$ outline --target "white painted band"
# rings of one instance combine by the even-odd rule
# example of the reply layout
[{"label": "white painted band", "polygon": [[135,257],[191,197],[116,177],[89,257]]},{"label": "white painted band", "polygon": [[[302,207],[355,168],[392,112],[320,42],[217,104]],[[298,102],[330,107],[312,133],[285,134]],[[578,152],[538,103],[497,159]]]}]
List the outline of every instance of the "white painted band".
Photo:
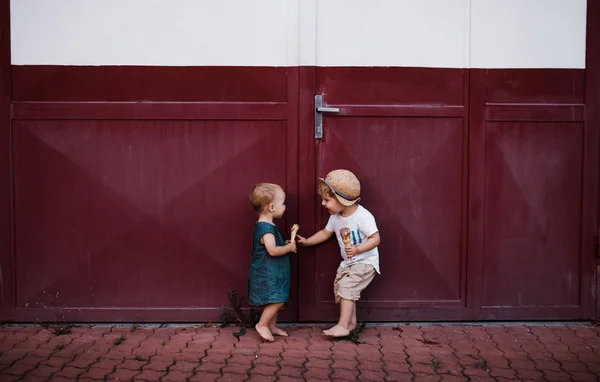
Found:
[{"label": "white painted band", "polygon": [[79,65],[250,66],[391,66],[469,68],[585,68],[586,0],[251,0],[11,0],[11,58],[14,65]]}]

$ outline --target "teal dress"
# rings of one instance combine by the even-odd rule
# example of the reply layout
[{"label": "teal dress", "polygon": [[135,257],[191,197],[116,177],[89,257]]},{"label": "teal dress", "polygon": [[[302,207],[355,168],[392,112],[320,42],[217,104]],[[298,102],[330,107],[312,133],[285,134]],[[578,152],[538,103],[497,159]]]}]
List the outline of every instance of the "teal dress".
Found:
[{"label": "teal dress", "polygon": [[253,248],[250,266],[248,289],[248,302],[252,305],[265,305],[275,303],[287,302],[289,300],[290,280],[290,269],[289,256],[287,255],[273,257],[269,255],[265,246],[260,241],[263,235],[270,233],[274,235],[277,246],[284,246],[285,242],[278,228],[270,223],[264,222],[257,222],[255,226],[253,242]]}]

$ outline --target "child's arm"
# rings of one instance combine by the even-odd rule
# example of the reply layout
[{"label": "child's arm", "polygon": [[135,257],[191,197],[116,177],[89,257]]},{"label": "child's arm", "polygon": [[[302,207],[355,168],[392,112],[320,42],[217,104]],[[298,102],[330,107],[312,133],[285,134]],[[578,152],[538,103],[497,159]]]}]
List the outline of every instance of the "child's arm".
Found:
[{"label": "child's arm", "polygon": [[297,235],[298,243],[302,246],[310,246],[318,244],[323,242],[329,239],[333,234],[334,233],[326,230],[327,229],[322,229],[310,237],[309,238],[305,238],[299,235]]},{"label": "child's arm", "polygon": [[365,242],[359,245],[346,247],[345,251],[348,256],[351,257],[358,255],[358,254],[366,252],[376,247],[380,244],[380,236],[378,231],[367,238]]},{"label": "child's arm", "polygon": [[277,246],[275,238],[273,234],[269,233],[263,235],[262,239],[266,249],[270,256],[276,257],[278,256],[282,256],[288,253],[292,252],[296,252],[296,242],[291,242],[283,246]]}]

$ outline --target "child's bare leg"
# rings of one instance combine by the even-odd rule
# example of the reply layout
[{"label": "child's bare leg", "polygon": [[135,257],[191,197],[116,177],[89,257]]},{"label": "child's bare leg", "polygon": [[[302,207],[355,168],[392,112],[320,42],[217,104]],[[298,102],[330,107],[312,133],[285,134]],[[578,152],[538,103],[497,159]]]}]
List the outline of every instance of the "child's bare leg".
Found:
[{"label": "child's bare leg", "polygon": [[288,333],[280,328],[276,326],[277,318],[277,313],[272,319],[269,324],[269,329],[273,335],[282,336],[288,337]]},{"label": "child's bare leg", "polygon": [[357,325],[356,310],[356,302],[354,301],[353,307],[352,314],[349,324],[348,328],[350,332],[351,331],[355,329]]},{"label": "child's bare leg", "polygon": [[333,337],[344,337],[349,335],[349,327],[355,305],[355,302],[352,300],[341,299],[340,304],[340,317],[337,325],[329,329],[322,331],[325,335]]},{"label": "child's bare leg", "polygon": [[274,341],[273,336],[269,328],[269,324],[273,318],[277,315],[278,310],[283,306],[283,303],[278,303],[274,304],[270,304],[265,307],[261,315],[260,321],[256,324],[255,328],[263,340],[270,341]]}]

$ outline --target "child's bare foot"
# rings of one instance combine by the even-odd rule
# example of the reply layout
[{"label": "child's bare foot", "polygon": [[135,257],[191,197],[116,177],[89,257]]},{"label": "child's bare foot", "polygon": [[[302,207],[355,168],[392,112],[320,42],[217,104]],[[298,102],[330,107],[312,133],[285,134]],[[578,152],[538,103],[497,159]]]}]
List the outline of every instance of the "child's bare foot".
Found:
[{"label": "child's bare foot", "polygon": [[257,323],[255,327],[255,328],[257,332],[258,332],[262,339],[266,341],[273,342],[274,340],[273,336],[268,327],[260,326]]},{"label": "child's bare foot", "polygon": [[329,329],[323,331],[323,332],[326,336],[335,337],[345,337],[349,335],[349,330],[338,324],[338,325],[335,326]]},{"label": "child's bare foot", "polygon": [[285,331],[281,329],[276,326],[269,327],[269,328],[272,334],[278,336],[282,336],[287,337],[288,335],[289,334]]}]

